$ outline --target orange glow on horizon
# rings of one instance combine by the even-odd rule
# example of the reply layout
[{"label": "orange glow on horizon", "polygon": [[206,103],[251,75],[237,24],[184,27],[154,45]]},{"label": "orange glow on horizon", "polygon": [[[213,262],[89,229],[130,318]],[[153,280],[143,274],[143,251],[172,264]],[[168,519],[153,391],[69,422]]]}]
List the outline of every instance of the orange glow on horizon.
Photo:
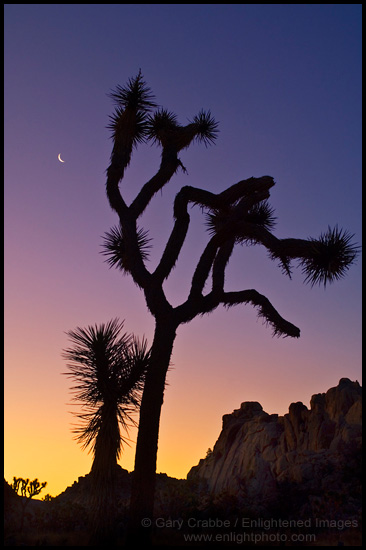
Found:
[{"label": "orange glow on horizon", "polygon": [[[222,425],[222,416],[240,407],[243,401],[259,401],[267,413],[287,414],[290,403],[287,386],[283,386],[283,394],[273,393],[270,387],[264,387],[262,393],[258,396],[258,386],[248,379],[239,383],[236,391],[237,397],[233,404],[230,387],[238,373],[234,366],[231,371],[226,371],[226,382],[218,384],[223,374],[217,367],[212,373],[212,364],[205,367],[211,370],[211,377],[207,380],[205,387],[192,384],[192,373],[195,369],[185,372],[183,368],[170,370],[161,417],[157,473],[166,473],[169,477],[185,478],[190,469],[205,457],[208,449],[213,447],[220,433]],[[92,462],[92,455],[80,447],[73,438],[70,427],[75,420],[69,411],[71,407],[66,405],[69,396],[65,379],[62,377],[61,392],[53,396],[38,396],[37,407],[34,407],[34,400],[26,393],[22,394],[22,410],[28,410],[28,429],[24,431],[24,419],[22,414],[17,415],[13,405],[7,407],[5,438],[5,464],[4,475],[6,480],[11,483],[13,476],[35,478],[48,483],[39,498],[49,493],[53,496],[58,495],[80,477],[89,473]],[[128,435],[130,439],[129,445],[125,445],[119,463],[121,467],[129,471],[133,470],[137,428],[131,428]],[[301,399],[308,408],[312,391],[298,393],[306,396]],[[48,414],[49,410],[57,405],[59,410],[58,414]],[[326,391],[328,387],[317,389]],[[299,400],[295,394],[293,401]]]}]

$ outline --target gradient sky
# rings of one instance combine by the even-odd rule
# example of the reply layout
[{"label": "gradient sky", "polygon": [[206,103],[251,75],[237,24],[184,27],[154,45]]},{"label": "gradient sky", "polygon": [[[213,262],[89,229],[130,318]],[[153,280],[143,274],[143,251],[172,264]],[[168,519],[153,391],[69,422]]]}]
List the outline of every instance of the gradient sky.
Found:
[{"label": "gradient sky", "polygon": [[[105,194],[105,174],[111,151],[110,133],[106,128],[114,108],[106,93],[141,70],[159,105],[175,112],[183,125],[203,108],[210,110],[220,124],[220,134],[215,146],[194,145],[180,155],[189,175],[179,172],[150,205],[141,223],[154,240],[149,264],[153,270],[172,227],[172,200],[184,184],[219,192],[242,179],[270,174],[276,181],[270,200],[278,218],[275,234],[279,237],[315,237],[337,224],[355,234],[355,240],[361,245],[361,4],[209,4],[6,4],[5,9],[5,478],[9,481],[16,475],[49,482],[46,491],[55,496],[91,469],[91,457],[72,438],[70,381],[60,374],[67,369],[61,353],[69,344],[65,331],[118,318],[125,319],[125,329],[152,341],[153,323],[142,294],[129,278],[108,267],[101,253],[102,235],[118,222]],[[267,412],[285,414],[291,402],[301,401],[308,406],[311,396],[336,385],[342,376],[361,381],[361,258],[349,271],[347,277],[326,289],[305,285],[299,268],[289,280],[259,247],[237,247],[228,267],[226,290],[253,288],[266,295],[282,316],[301,328],[300,340],[272,338],[271,330],[262,324],[251,305],[219,310],[178,328],[162,413],[157,470],[182,478],[214,444],[220,432],[222,417],[247,401],[259,401]],[[185,299],[193,270],[208,237],[200,210],[195,207],[187,240],[178,265],[164,288],[174,306]],[[159,165],[161,150],[148,144],[135,152],[121,189],[128,204]],[[132,471],[136,434],[134,430],[119,464]]]}]

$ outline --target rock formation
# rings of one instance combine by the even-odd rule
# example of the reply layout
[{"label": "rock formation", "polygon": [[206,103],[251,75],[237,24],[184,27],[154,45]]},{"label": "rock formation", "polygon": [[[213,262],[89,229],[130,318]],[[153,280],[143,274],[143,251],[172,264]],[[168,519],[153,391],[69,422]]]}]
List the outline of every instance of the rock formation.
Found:
[{"label": "rock formation", "polygon": [[357,381],[353,382],[343,377],[337,386],[324,393],[313,395],[309,409],[301,402],[291,403],[288,413],[283,416],[266,414],[258,402],[245,402],[231,414],[224,415],[221,433],[211,453],[189,472],[187,479],[205,481],[209,492],[213,495],[225,494],[233,495],[252,510],[263,512],[273,506],[278,506],[281,499],[293,506],[294,494],[306,496],[300,500],[301,514],[320,515],[323,508],[334,515],[348,510],[348,515],[358,513],[361,480],[360,469],[362,389]]},{"label": "rock formation", "polygon": [[[164,519],[179,518],[188,526],[188,519],[204,521],[214,518],[224,519],[229,522],[231,532],[240,518],[295,520],[310,520],[312,531],[316,533],[316,545],[331,546],[340,542],[347,546],[361,546],[361,510],[361,386],[343,377],[337,386],[312,397],[309,409],[300,402],[291,404],[288,413],[283,416],[266,414],[258,402],[246,402],[231,414],[224,415],[222,431],[212,451],[189,472],[187,480],[170,478],[165,474],[157,474],[155,517]],[[31,513],[25,524],[27,531],[24,536],[19,533],[20,511],[19,498],[5,481],[4,485],[5,527],[6,545],[86,546],[90,533],[89,517],[92,487],[91,475],[87,474],[49,502],[31,501],[27,510]],[[122,537],[127,524],[132,473],[118,467],[116,473],[116,488],[119,512],[114,528]],[[168,528],[167,539],[172,547],[172,529]],[[160,528],[157,532],[164,541],[164,530]],[[239,521],[238,528],[243,535],[242,525]]]}]

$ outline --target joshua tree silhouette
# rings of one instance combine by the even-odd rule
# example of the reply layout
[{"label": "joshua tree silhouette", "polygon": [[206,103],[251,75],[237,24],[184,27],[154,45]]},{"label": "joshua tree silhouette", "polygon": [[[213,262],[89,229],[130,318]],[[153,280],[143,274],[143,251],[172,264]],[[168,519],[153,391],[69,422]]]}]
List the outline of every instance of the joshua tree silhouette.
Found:
[{"label": "joshua tree silhouette", "polygon": [[33,497],[38,495],[43,489],[47,484],[47,482],[39,482],[37,478],[32,481],[29,480],[29,478],[18,478],[14,476],[13,478],[13,482],[11,486],[16,493],[22,497],[21,503],[22,507],[21,520],[19,529],[21,533],[24,526],[25,510],[28,504]]},{"label": "joshua tree silhouette", "polygon": [[[357,247],[351,242],[353,236],[342,230],[330,228],[317,239],[277,239],[272,232],[275,220],[272,209],[267,202],[275,182],[270,176],[241,180],[218,194],[185,185],[177,194],[173,205],[174,225],[161,258],[154,272],[149,272],[145,265],[149,244],[148,234],[136,225],[138,220],[156,193],[163,188],[180,168],[185,169],[177,154],[196,141],[209,145],[217,138],[217,123],[209,112],[201,111],[186,127],[179,124],[175,114],[161,108],[150,114],[156,106],[153,94],[144,81],[140,70],[136,77],[130,79],[124,87],[119,86],[109,95],[117,106],[108,126],[112,132],[113,146],[107,174],[106,191],[111,208],[118,214],[120,224],[105,235],[104,250],[110,264],[131,275],[136,284],[143,290],[148,308],[155,319],[155,330],[141,404],[131,503],[131,515],[135,529],[139,529],[142,518],[152,518],[153,510],[157,448],[160,416],[166,376],[178,326],[215,309],[221,304],[229,307],[240,304],[251,304],[271,327],[276,335],[299,337],[299,329],[280,315],[268,299],[254,289],[226,292],[224,286],[226,265],[237,243],[262,245],[266,248],[271,259],[277,261],[287,275],[291,276],[291,260],[297,260],[302,267],[306,282],[327,284],[343,276],[357,255]],[[169,276],[177,260],[186,237],[190,221],[188,204],[200,206],[205,213],[209,231],[209,238],[192,276],[191,287],[186,301],[174,308],[168,301],[163,290],[163,283]],[[160,167],[148,182],[144,184],[131,204],[127,205],[120,192],[119,185],[130,162],[133,149],[146,140],[152,140],[162,149]],[[210,277],[211,283],[209,290],[204,288]]]},{"label": "joshua tree silhouette", "polygon": [[75,330],[67,333],[73,345],[62,354],[68,362],[69,372],[64,373],[76,383],[72,388],[75,400],[84,406],[83,412],[75,413],[80,422],[74,430],[77,440],[84,448],[91,447],[94,456],[91,471],[91,478],[94,491],[94,503],[93,528],[94,536],[106,537],[110,521],[113,517],[114,495],[117,465],[123,443],[127,440],[121,435],[120,426],[127,432],[129,426],[135,422],[131,415],[138,407],[149,357],[146,340],[139,341],[135,336],[121,333],[124,323],[115,319],[105,324],[90,326],[85,329],[79,327]]}]

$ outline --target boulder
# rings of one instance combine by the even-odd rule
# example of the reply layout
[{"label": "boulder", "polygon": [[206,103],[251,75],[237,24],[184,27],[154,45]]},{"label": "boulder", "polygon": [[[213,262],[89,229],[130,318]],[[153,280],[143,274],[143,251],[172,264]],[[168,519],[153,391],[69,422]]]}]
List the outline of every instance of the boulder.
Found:
[{"label": "boulder", "polygon": [[222,430],[212,452],[188,473],[187,478],[191,480],[204,480],[211,495],[218,495],[223,493],[235,496],[247,505],[260,512],[277,502],[285,487],[304,492],[313,497],[318,494],[328,494],[333,489],[339,493],[350,491],[349,483],[358,485],[357,474],[345,476],[348,464],[357,459],[361,446],[362,389],[358,382],[353,382],[346,378],[342,378],[337,386],[326,391],[312,396],[309,410],[302,402],[292,403],[287,414],[280,416],[266,413],[258,402],[245,402],[232,413],[223,416]]}]

